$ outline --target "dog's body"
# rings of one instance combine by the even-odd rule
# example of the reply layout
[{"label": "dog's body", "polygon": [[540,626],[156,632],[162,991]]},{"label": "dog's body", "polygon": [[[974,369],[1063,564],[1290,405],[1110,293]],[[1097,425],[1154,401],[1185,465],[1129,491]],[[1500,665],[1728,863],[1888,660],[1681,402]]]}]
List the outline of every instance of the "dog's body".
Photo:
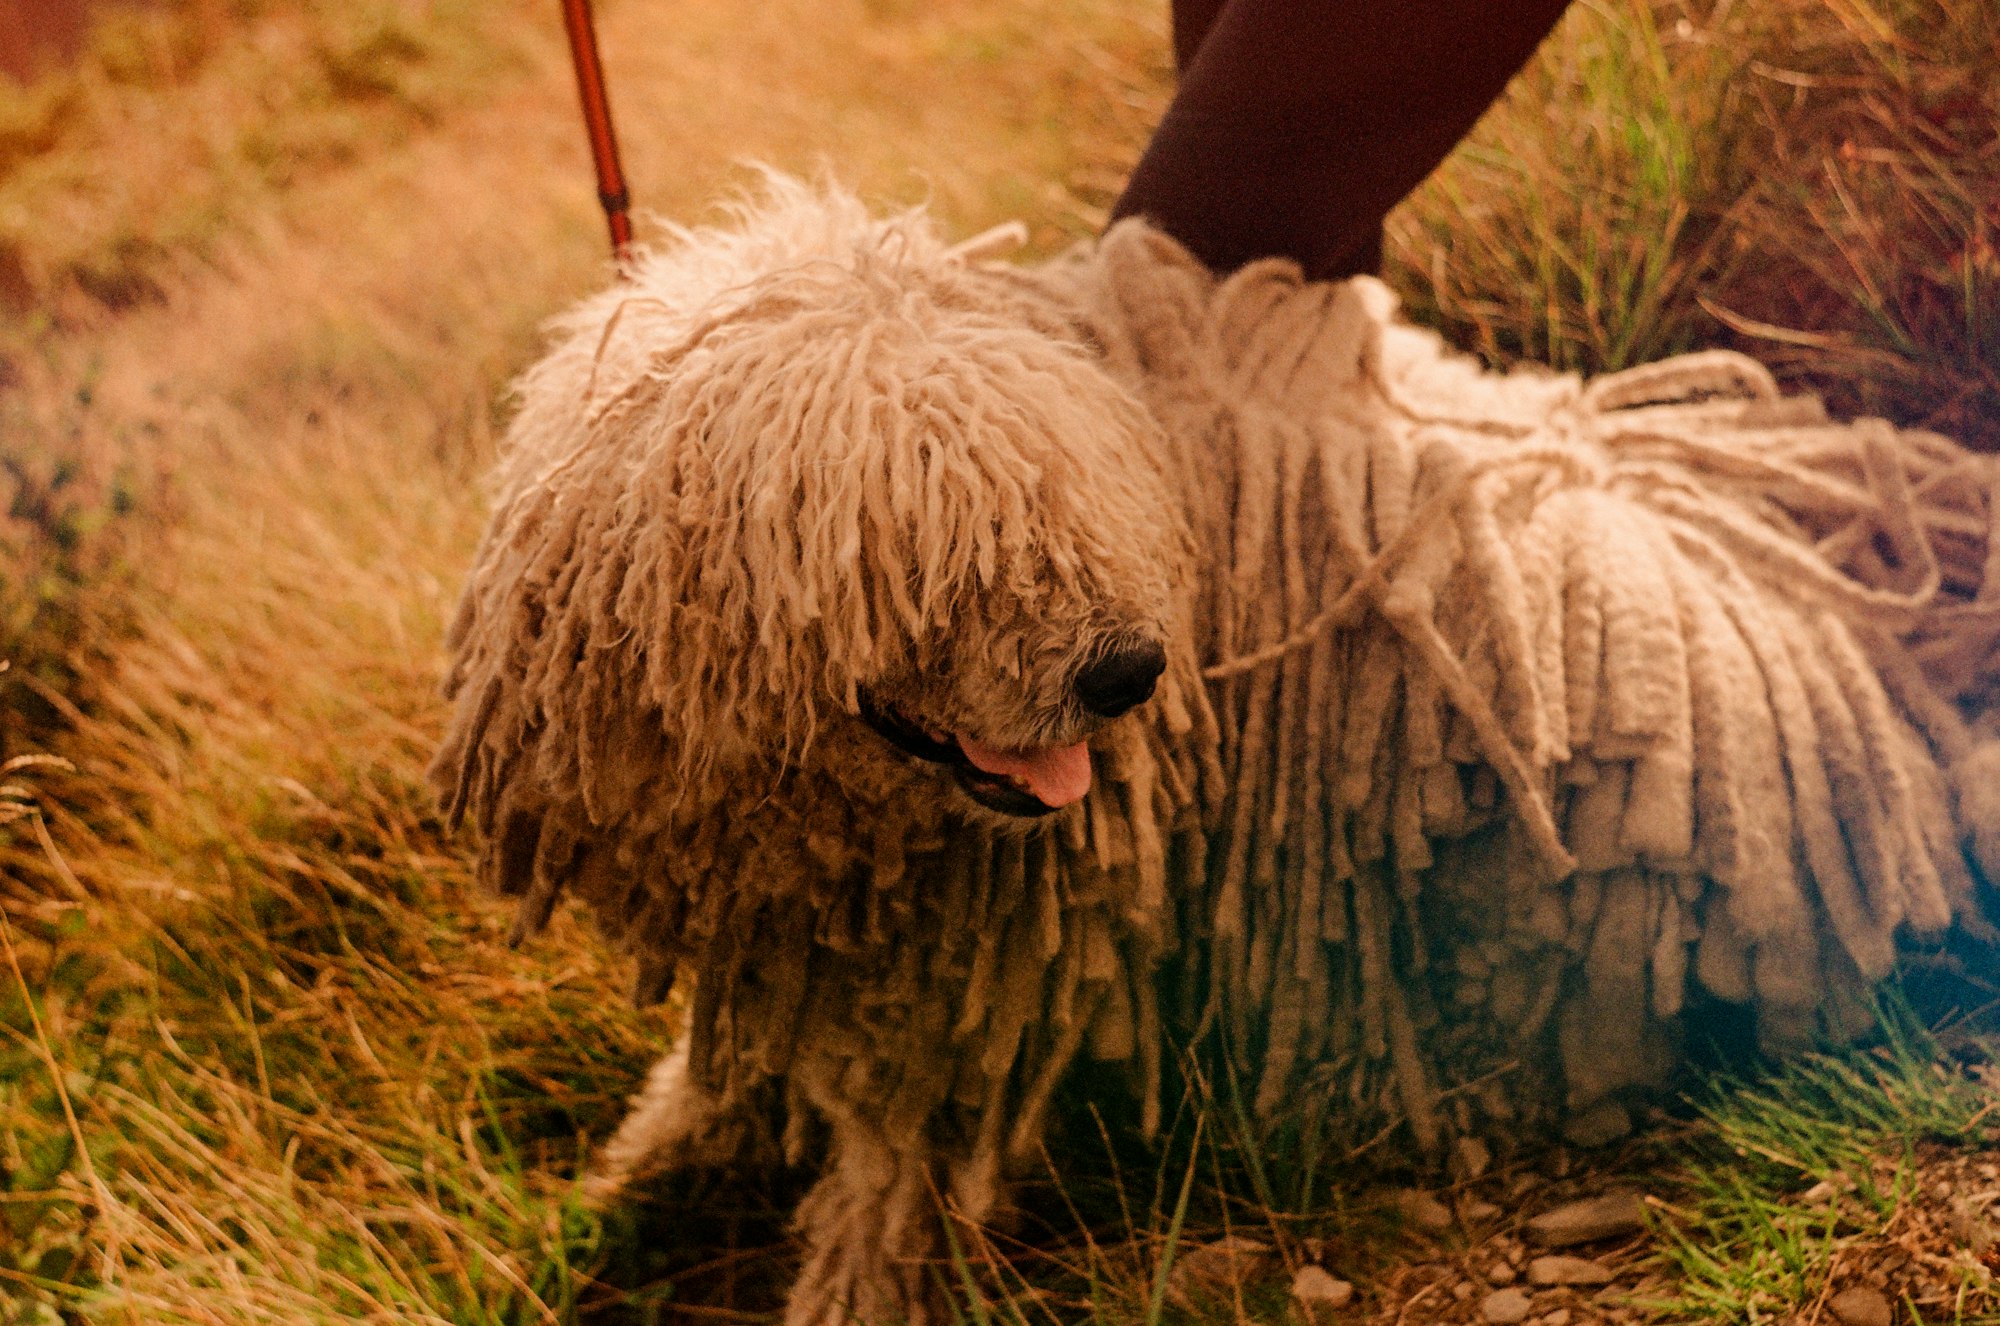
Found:
[{"label": "dog's body", "polygon": [[[941,1202],[983,1219],[1009,1163],[1035,1153],[1052,1091],[1080,1055],[1130,1065],[1144,1125],[1156,1115],[1163,1044],[1196,1035],[1224,1046],[1267,1114],[1308,1081],[1404,1119],[1420,1142],[1492,1118],[1586,1110],[1665,1077],[1689,993],[1750,1005],[1774,1044],[1844,1025],[1904,933],[1935,934],[1974,909],[1942,761],[1965,754],[1885,692],[1853,629],[1868,588],[1833,572],[1790,598],[1760,590],[1798,570],[1766,547],[1816,534],[1809,502],[1775,513],[1740,472],[1610,447],[1609,400],[1566,378],[1483,376],[1392,321],[1378,285],[1309,286],[1274,264],[1219,284],[1142,225],[1038,272],[985,266],[946,248],[917,217],[872,220],[849,198],[782,183],[733,230],[689,234],[564,321],[555,349],[525,380],[498,512],[454,630],[456,719],[437,768],[449,807],[486,828],[488,871],[534,929],[568,888],[640,957],[642,996],[691,974],[690,1027],[607,1152],[607,1183],[646,1169],[731,1160],[781,1117],[788,1151],[823,1166],[798,1215],[807,1250],[789,1323],[924,1321]],[[1733,427],[1818,426],[1749,375],[1703,411]],[[1722,517],[1691,509],[1691,474],[1721,491]],[[1463,404],[1479,417],[1427,418],[1409,397]]]}]

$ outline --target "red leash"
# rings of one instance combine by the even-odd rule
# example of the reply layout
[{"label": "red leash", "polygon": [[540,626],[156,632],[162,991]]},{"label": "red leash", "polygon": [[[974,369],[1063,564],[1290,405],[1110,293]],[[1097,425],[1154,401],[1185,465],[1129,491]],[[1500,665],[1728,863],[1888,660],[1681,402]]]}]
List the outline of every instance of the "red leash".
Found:
[{"label": "red leash", "polygon": [[614,257],[622,266],[628,255],[632,234],[629,216],[629,192],[621,169],[589,0],[563,0],[564,14],[601,201],[607,220]]}]

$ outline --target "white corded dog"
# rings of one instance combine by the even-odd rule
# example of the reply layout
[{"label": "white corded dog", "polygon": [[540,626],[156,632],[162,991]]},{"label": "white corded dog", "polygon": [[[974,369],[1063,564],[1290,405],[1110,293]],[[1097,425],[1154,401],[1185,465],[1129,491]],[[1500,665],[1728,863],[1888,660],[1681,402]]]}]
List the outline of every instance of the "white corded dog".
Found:
[{"label": "white corded dog", "polygon": [[1856,1028],[1899,940],[1981,925],[1950,778],[1968,760],[1992,762],[1953,703],[1985,682],[1993,617],[1982,593],[1993,469],[1935,436],[1832,423],[1739,356],[1700,356],[1605,380],[1484,373],[1395,321],[1378,282],[1308,283],[1277,261],[1219,280],[1139,222],[1039,269],[990,264],[946,245],[920,214],[873,219],[848,195],[777,179],[725,229],[681,232],[558,323],[552,351],[523,378],[496,512],[452,631],[454,719],[435,772],[450,813],[482,825],[487,876],[521,900],[524,935],[571,891],[638,957],[641,998],[661,998],[681,973],[690,1022],[607,1150],[599,1190],[663,1167],[728,1163],[768,1127],[822,1175],[797,1212],[807,1255],[786,1316],[791,1326],[934,1321],[942,1214],[984,1219],[1010,1164],[1035,1154],[1052,1092],[1081,1055],[1131,1066],[1138,1126],[1157,1121],[1163,1046],[1193,1041],[1233,1060],[1265,1116],[1299,1096],[1402,1119],[1419,1145],[1494,1121],[1616,1113],[1621,1093],[1665,1081],[1691,997],[1748,1006],[1770,1045]]}]

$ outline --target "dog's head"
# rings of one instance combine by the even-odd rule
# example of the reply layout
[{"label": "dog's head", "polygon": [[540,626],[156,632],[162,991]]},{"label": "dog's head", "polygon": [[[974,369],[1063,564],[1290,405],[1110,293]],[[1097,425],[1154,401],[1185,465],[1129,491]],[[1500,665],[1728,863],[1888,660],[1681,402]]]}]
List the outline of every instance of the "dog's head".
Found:
[{"label": "dog's head", "polygon": [[916,217],[869,221],[849,199],[783,189],[735,230],[693,235],[569,318],[563,343],[525,379],[505,491],[454,632],[459,720],[445,752],[462,800],[478,801],[492,779],[464,766],[525,756],[545,783],[578,782],[586,799],[694,803],[739,799],[797,769],[832,778],[859,806],[916,796],[985,816],[1036,817],[1080,799],[1090,782],[1089,738],[1148,698],[1168,661],[1188,558],[1187,533],[1160,469],[1163,451],[1149,416],[1104,370],[1075,322],[1021,277],[979,267],[948,251]]}]

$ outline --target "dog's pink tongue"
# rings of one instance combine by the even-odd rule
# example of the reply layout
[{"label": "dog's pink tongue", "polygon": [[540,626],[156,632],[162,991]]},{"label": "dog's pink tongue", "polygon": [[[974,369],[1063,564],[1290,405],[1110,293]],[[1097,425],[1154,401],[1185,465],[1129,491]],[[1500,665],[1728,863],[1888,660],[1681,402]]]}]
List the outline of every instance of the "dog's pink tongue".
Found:
[{"label": "dog's pink tongue", "polygon": [[1016,776],[1023,780],[1032,794],[1050,807],[1062,807],[1079,800],[1089,791],[1092,775],[1088,746],[1081,742],[1067,746],[1010,750],[984,745],[968,738],[959,737],[960,745],[968,760],[981,771],[999,776]]}]

